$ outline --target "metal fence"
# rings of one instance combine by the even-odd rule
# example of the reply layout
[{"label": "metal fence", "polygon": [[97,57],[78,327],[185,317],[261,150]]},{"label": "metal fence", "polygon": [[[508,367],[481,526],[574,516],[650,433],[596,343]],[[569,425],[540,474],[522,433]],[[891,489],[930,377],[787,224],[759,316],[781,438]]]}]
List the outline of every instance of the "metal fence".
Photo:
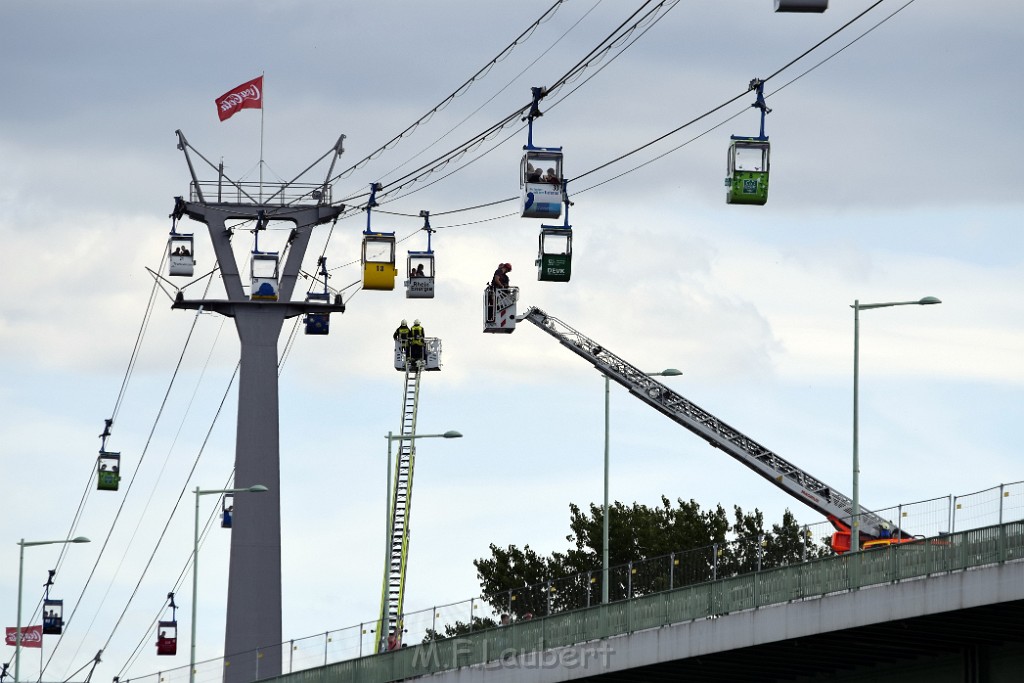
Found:
[{"label": "metal fence", "polygon": [[[733,611],[756,595],[757,606],[857,587],[850,584],[849,555],[820,558],[834,529],[829,522],[802,526],[800,559],[792,558],[785,564],[816,569],[794,575],[782,573],[787,567],[761,567],[767,537],[739,539],[609,568],[609,601],[602,613],[654,596],[705,585],[698,597],[684,599],[707,607],[712,615]],[[1024,520],[1024,480],[962,495],[950,495],[873,511],[893,523],[894,533],[938,539],[943,543],[914,543],[894,547],[891,553],[870,551],[859,564],[858,586],[945,571],[991,562],[1024,558],[1024,524],[999,526]],[[479,631],[493,632],[502,612],[519,615],[518,624],[584,610],[602,603],[602,570],[598,569],[498,594],[474,598],[404,614],[402,643],[411,647],[431,640],[430,634],[461,636]],[[196,663],[196,683],[220,683],[225,666],[250,666],[254,680],[260,680],[259,662],[276,648],[281,648],[282,672],[287,674],[357,659],[377,652],[380,641],[375,620],[252,651]],[[188,666],[129,679],[135,683],[188,683]],[[445,641],[434,638],[433,648]]]},{"label": "metal fence", "polygon": [[221,181],[202,181],[190,184],[190,201],[199,201],[200,193],[206,202],[229,203],[257,203],[278,206],[327,204],[331,202],[331,185],[327,184],[254,182],[236,182],[225,179]]}]

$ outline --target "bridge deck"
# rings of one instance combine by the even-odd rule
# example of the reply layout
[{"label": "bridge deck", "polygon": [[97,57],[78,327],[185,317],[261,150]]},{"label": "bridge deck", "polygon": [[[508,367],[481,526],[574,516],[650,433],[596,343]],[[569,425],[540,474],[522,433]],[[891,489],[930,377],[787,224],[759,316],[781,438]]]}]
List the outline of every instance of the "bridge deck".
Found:
[{"label": "bridge deck", "polygon": [[[1024,681],[1024,521],[957,533],[917,543],[822,559],[794,566],[758,572],[414,646],[281,676],[280,683],[383,683],[432,674],[432,683],[584,680],[595,676],[609,681],[692,680],[713,677],[717,680],[761,682],[844,672],[859,681],[857,670],[872,669],[871,680],[879,681],[878,665],[921,668],[944,657],[956,659],[949,667],[985,669],[983,680]],[[976,679],[931,677],[928,682]],[[1014,677],[995,677],[1005,665]],[[892,680],[911,680],[905,671]]]}]

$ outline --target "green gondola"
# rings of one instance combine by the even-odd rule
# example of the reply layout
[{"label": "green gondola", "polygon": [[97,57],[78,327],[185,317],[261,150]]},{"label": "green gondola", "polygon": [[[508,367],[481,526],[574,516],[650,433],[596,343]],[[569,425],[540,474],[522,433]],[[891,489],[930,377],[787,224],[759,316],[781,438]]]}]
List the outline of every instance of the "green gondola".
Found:
[{"label": "green gondola", "polygon": [[749,90],[756,90],[757,95],[755,103],[750,105],[761,110],[760,132],[758,136],[731,136],[727,157],[726,200],[728,204],[741,204],[764,205],[767,200],[769,185],[770,145],[768,138],[765,134],[765,115],[771,111],[766,105],[763,94],[763,81],[755,78],[749,84]]},{"label": "green gondola", "polygon": [[120,458],[120,453],[110,452],[101,450],[97,460],[97,490],[117,491],[119,486],[120,476],[119,472]]}]

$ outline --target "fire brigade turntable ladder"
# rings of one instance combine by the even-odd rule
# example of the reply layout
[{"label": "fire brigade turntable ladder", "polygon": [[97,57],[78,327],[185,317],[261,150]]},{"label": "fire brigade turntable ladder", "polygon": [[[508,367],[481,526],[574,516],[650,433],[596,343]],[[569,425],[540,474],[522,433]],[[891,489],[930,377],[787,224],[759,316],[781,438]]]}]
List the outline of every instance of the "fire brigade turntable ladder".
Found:
[{"label": "fire brigade turntable ladder", "polygon": [[406,362],[405,383],[402,414],[402,427],[399,452],[395,462],[391,496],[389,550],[384,571],[380,615],[376,628],[378,651],[387,650],[388,634],[395,633],[398,643],[401,643],[404,594],[409,542],[409,524],[411,508],[415,454],[415,443],[412,437],[416,434],[416,423],[419,395],[421,364]]},{"label": "fire brigade turntable ladder", "polygon": [[[633,395],[708,442],[711,446],[722,450],[788,493],[824,515],[836,529],[832,547],[841,552],[850,545],[850,523],[853,513],[852,500],[784,459],[609,351],[562,321],[532,306],[520,319],[529,321],[558,340],[561,344],[593,365],[601,373],[625,387]],[[860,507],[860,538],[867,540],[883,538],[882,529],[889,525],[877,514]],[[899,532],[905,537],[911,537],[906,531],[893,527],[892,534]]]}]

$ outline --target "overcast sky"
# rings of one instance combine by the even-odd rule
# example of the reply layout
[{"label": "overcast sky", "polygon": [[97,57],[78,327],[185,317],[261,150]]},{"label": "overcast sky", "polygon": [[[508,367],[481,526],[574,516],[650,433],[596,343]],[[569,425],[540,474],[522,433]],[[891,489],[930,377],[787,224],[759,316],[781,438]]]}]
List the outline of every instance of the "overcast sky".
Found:
[{"label": "overcast sky", "polygon": [[[1024,6],[1016,0],[888,0],[769,81],[766,131],[772,143],[771,190],[765,207],[728,206],[723,184],[729,134],[756,135],[759,122],[751,94],[634,155],[590,173],[742,94],[751,78],[772,76],[872,4],[866,0],[843,0],[823,14],[774,14],[771,0],[682,0],[543,102],[534,142],[565,149],[572,205],[573,281],[540,283],[533,274],[540,220],[518,218],[516,201],[457,211],[517,196],[523,124],[512,125],[456,163],[383,201],[372,226],[405,238],[399,249],[426,249],[418,211],[431,211],[438,272],[435,300],[407,300],[402,292],[356,292],[362,212],[315,231],[305,269],[325,250],[332,285],[351,300],[327,337],[297,336],[282,368],[280,390],[285,638],[297,638],[372,620],[379,609],[387,431],[399,431],[404,378],[391,367],[391,333],[400,319],[419,319],[443,344],[444,369],[422,380],[419,431],[460,430],[464,439],[422,441],[418,450],[406,610],[469,598],[479,590],[472,564],[491,544],[528,544],[541,553],[565,549],[569,506],[602,500],[604,383],[599,373],[526,322],[509,335],[482,335],[481,289],[499,262],[511,262],[522,305],[541,307],[646,371],[680,368],[670,387],[841,492],[851,493],[853,304],[939,297],[943,304],[863,311],[860,328],[861,503],[875,509],[1024,480],[1019,448],[1024,412],[1023,201],[1012,162],[1024,151],[1019,77],[1024,41]],[[125,476],[119,493],[91,491],[74,531],[93,543],[70,547],[54,588],[68,612],[82,602],[44,678],[65,680],[110,639],[96,680],[118,676],[185,568],[192,544],[192,495],[181,491],[225,486],[232,467],[236,393],[228,388],[239,351],[234,325],[215,315],[173,310],[161,291],[146,319],[153,278],[165,252],[174,196],[187,194],[190,177],[174,131],[234,179],[257,181],[276,181],[293,178],[347,135],[336,172],[364,159],[459,88],[550,7],[553,0],[507,3],[442,0],[431,2],[38,2],[7,0],[0,5],[0,229],[9,294],[1,301],[3,493],[0,611],[5,627],[16,622],[17,540],[63,539],[92,480],[103,420],[118,410],[109,449],[121,452]],[[642,3],[572,0],[414,134],[333,184],[334,198],[361,196],[372,181],[389,182],[460,144],[529,103],[531,86],[550,85],[580,62]],[[764,511],[771,523],[788,507],[808,525],[821,517],[613,385],[611,397],[611,497],[655,505],[662,496]],[[199,659],[221,655],[229,537],[215,528],[204,545],[200,583]],[[265,107],[219,122],[213,100],[228,89],[264,73]],[[54,545],[25,552],[26,610],[31,610],[60,550]],[[176,659],[156,661],[151,642],[122,679],[188,664],[185,637]],[[185,219],[178,230],[196,232],[197,276],[215,265],[205,226]],[[190,574],[184,575],[179,622],[187,634]],[[119,398],[143,319],[148,321],[128,384]],[[261,236],[263,249],[282,248],[286,234]],[[239,231],[233,245],[243,258],[252,236]],[[321,183],[328,169],[322,162],[303,180]],[[39,670],[34,650],[22,660],[23,673]],[[208,296],[224,296],[216,278]]]}]

